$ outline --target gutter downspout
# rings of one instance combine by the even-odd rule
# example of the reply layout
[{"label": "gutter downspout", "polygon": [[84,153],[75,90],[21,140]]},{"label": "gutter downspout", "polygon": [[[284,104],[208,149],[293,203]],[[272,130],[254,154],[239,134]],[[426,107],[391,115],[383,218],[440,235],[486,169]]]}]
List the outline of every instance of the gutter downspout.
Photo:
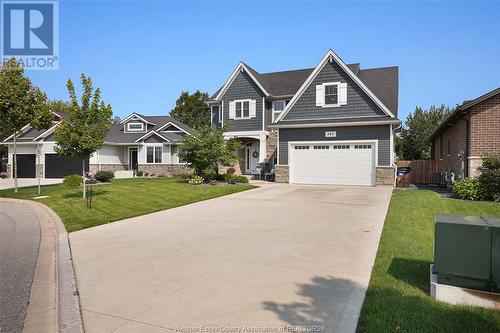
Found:
[{"label": "gutter downspout", "polygon": [[466,134],[465,150],[464,163],[464,178],[470,177],[469,176],[469,158],[468,160],[469,154],[469,148],[470,128],[470,122],[469,120],[464,118],[464,120],[466,123]]},{"label": "gutter downspout", "polygon": [[[394,157],[395,156],[395,152],[391,152],[392,155],[394,159],[393,163],[393,167],[395,164],[396,166],[394,169],[394,182],[393,186],[396,187],[397,171],[397,166],[396,161]],[[395,151],[395,147],[394,132],[397,130],[402,127],[402,122],[401,124],[400,122],[396,128],[392,128],[392,124],[391,124],[393,143],[393,148]]]}]

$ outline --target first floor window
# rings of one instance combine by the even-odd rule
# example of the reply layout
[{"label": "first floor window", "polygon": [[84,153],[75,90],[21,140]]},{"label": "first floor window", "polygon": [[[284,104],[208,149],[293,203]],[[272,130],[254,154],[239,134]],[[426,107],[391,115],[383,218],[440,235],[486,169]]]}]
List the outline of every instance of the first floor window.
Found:
[{"label": "first floor window", "polygon": [[327,84],[329,85],[325,85],[325,105],[334,105],[338,104],[338,84]]},{"label": "first floor window", "polygon": [[152,147],[147,147],[147,155],[146,162],[149,163],[162,163],[162,146],[150,146]]},{"label": "first floor window", "polygon": [[273,103],[272,112],[273,121],[275,121],[275,120],[284,109],[286,105],[286,101],[282,100],[278,101],[274,101]]}]

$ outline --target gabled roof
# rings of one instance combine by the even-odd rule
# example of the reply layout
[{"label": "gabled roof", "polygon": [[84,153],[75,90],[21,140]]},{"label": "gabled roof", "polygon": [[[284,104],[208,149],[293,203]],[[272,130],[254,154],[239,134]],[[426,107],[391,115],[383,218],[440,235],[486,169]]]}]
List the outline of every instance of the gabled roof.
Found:
[{"label": "gabled roof", "polygon": [[261,90],[266,96],[270,95],[253,74],[256,73],[253,69],[250,70],[247,66],[247,65],[242,62],[240,62],[231,75],[222,88],[218,90],[214,97],[215,100],[219,100],[221,96],[225,95],[224,94],[241,71],[246,71],[247,73],[254,82]]},{"label": "gabled roof", "polygon": [[[146,116],[138,113],[134,113],[124,119],[129,119],[135,116],[137,116],[149,125],[146,133],[140,133],[124,132],[123,120],[120,124],[112,124],[105,138],[105,143],[116,144],[134,143],[143,136],[148,135],[153,132],[166,140],[170,142],[181,142],[183,135],[175,132],[170,133],[166,132],[158,133],[161,129],[170,125],[174,126],[179,129],[179,132],[183,132],[189,135],[193,133],[195,130],[184,124],[169,116]],[[40,131],[35,129],[32,129],[30,125],[23,127],[22,133],[30,134],[19,141],[28,142],[35,141],[42,139],[53,132],[60,122],[59,122],[48,129]],[[55,112],[58,116],[59,119],[64,118],[68,118],[68,115],[63,112]],[[12,142],[12,135],[3,141],[5,142]]]},{"label": "gabled roof", "polygon": [[155,125],[155,124],[150,122],[146,119],[145,119],[146,117],[140,114],[136,113],[133,113],[131,114],[122,120],[121,119],[120,124],[122,124],[135,117],[138,118],[144,122],[151,125]]},{"label": "gabled roof", "polygon": [[183,136],[175,133],[168,133],[164,132],[160,133],[161,129],[168,126],[169,124],[178,128],[186,134],[192,134],[195,130],[169,116],[147,116],[140,114],[136,114],[149,123],[154,123],[155,125],[149,127],[147,133],[138,133],[124,132],[124,127],[122,123],[118,124],[112,124],[111,128],[106,137],[104,142],[111,143],[133,143],[142,140],[141,137],[147,137],[150,133],[154,132],[161,137],[165,138],[167,141],[176,142],[180,141]]},{"label": "gabled roof", "polygon": [[138,142],[142,140],[144,140],[148,138],[153,135],[155,135],[166,141],[170,141],[170,140],[166,138],[157,132],[153,130],[152,130],[148,132],[141,137],[135,140],[134,142]]},{"label": "gabled roof", "polygon": [[[316,68],[308,68],[275,72],[263,73],[258,72],[246,63],[241,62],[245,67],[240,66],[231,74],[230,81],[235,80],[233,76],[239,72],[238,70],[245,69],[252,79],[260,85],[270,98],[292,98]],[[393,115],[397,115],[398,105],[398,66],[390,67],[367,69],[361,69],[359,62],[345,65],[387,108]],[[216,101],[223,96],[223,93],[230,85],[229,79],[223,87],[219,88],[211,98],[212,102]]]},{"label": "gabled roof", "polygon": [[453,125],[455,121],[467,113],[470,112],[470,108],[478,104],[499,94],[500,94],[500,87],[499,87],[489,92],[463,104],[454,109],[448,117],[442,122],[440,124],[430,137],[429,140],[432,140],[443,131],[445,127]]},{"label": "gabled roof", "polygon": [[331,61],[335,61],[351,78],[372,100],[382,111],[392,118],[396,118],[395,116],[380,100],[342,60],[330,49],[325,55],[320,62],[311,73],[308,77],[303,83],[297,92],[286,106],[284,110],[280,114],[274,122],[275,123],[281,121],[295,104],[302,95],[307,88],[313,81],[320,72],[327,62]]}]

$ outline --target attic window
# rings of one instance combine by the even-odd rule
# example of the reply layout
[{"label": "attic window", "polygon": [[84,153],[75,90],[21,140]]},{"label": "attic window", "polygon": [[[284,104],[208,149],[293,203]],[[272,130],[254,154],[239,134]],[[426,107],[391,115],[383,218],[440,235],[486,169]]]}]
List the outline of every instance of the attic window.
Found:
[{"label": "attic window", "polygon": [[337,105],[338,103],[338,96],[339,86],[338,82],[333,84],[325,84],[325,100],[324,105]]},{"label": "attic window", "polygon": [[143,131],[144,129],[144,124],[141,122],[131,122],[127,123],[127,130],[130,131]]}]

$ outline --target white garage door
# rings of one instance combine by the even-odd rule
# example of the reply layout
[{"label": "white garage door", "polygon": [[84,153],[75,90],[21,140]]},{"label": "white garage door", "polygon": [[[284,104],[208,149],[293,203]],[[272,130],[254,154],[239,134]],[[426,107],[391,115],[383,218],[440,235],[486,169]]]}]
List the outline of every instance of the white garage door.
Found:
[{"label": "white garage door", "polygon": [[355,185],[366,185],[371,186],[375,185],[375,143],[330,143],[308,143],[292,144],[289,154],[290,162],[290,171],[291,183],[314,184]]}]

